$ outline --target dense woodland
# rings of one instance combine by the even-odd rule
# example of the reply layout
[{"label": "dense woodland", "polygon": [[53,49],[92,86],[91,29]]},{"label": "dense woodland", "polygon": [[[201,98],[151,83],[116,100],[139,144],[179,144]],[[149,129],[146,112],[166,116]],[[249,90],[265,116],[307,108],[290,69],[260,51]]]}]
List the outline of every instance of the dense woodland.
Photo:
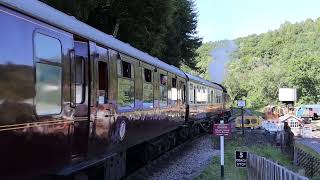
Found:
[{"label": "dense woodland", "polygon": [[309,103],[315,103],[320,102],[320,21],[319,17],[316,21],[309,19],[303,22],[293,24],[288,22],[282,24],[278,30],[272,31],[258,35],[253,35],[236,39],[238,49],[232,54],[232,58],[228,68],[229,72],[224,84],[227,88],[232,100],[239,99],[246,99],[249,105],[253,107],[261,107],[268,104],[278,104],[278,88],[283,87],[298,88],[298,104]]},{"label": "dense woodland", "polygon": [[195,59],[197,49],[201,44],[202,39],[197,36],[196,28],[197,26],[197,13],[193,0],[102,0],[70,0],[66,1],[56,0],[41,0],[49,5],[77,18],[82,21],[108,34],[112,35],[118,39],[125,42],[158,58],[170,64],[180,67],[189,67],[196,70],[196,63]]}]

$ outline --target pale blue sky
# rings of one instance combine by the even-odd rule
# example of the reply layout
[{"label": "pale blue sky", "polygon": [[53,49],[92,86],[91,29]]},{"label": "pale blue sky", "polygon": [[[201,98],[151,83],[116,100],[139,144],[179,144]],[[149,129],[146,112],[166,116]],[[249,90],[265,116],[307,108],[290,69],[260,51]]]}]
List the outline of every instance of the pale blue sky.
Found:
[{"label": "pale blue sky", "polygon": [[309,18],[315,19],[320,16],[320,0],[196,0],[196,5],[199,12],[198,23],[198,32],[200,36],[204,38],[204,42],[228,39],[233,39],[251,34],[257,34],[276,29],[283,23],[286,21],[295,22],[299,22]]}]

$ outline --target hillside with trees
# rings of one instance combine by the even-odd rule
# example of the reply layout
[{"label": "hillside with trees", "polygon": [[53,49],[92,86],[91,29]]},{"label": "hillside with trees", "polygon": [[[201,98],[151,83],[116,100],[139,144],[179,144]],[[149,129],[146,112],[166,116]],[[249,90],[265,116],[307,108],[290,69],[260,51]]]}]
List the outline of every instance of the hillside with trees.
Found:
[{"label": "hillside with trees", "polygon": [[[309,19],[302,22],[293,24],[289,22],[284,23],[276,30],[261,34],[238,38],[233,40],[238,47],[234,51],[230,51],[230,61],[227,66],[228,72],[223,84],[226,86],[231,99],[233,102],[238,99],[242,99],[246,100],[249,107],[259,108],[269,104],[278,104],[278,88],[282,87],[297,88],[298,92],[298,104],[315,103],[320,102],[320,18],[315,20]],[[198,73],[201,76],[211,80],[209,73],[209,66],[212,61],[218,61],[212,55],[215,50],[225,46],[227,41],[220,41],[216,42],[205,42],[197,51],[199,55],[196,59],[197,61]]]},{"label": "hillside with trees", "polygon": [[268,104],[276,104],[278,97],[278,87],[284,87],[297,88],[298,92],[298,103],[319,103],[320,93],[320,18],[314,21],[309,19],[303,22],[293,24],[289,22],[283,23],[279,29],[258,35],[253,35],[241,38],[235,40],[239,48],[233,53],[233,57],[228,66],[228,75],[224,83],[228,90],[230,96],[232,100],[239,99],[246,99],[250,107],[261,107]]},{"label": "hillside with trees", "polygon": [[197,13],[193,0],[104,0],[70,0],[66,1],[56,0],[40,0],[51,6],[77,18],[78,19],[108,34],[112,35],[118,39],[161,59],[169,64],[179,67],[183,65],[196,70],[196,63],[195,58],[197,54],[196,51],[201,44],[202,39],[197,36],[196,28],[197,26]]}]

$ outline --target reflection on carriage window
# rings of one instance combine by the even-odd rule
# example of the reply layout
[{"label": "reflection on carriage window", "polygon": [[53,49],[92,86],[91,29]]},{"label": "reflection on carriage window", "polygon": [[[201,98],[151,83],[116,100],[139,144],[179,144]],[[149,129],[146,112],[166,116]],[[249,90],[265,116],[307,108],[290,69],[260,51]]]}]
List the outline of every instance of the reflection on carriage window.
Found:
[{"label": "reflection on carriage window", "polygon": [[36,104],[36,110],[38,115],[55,114],[59,114],[61,111],[61,75],[62,77],[61,67],[54,66],[40,63],[36,63],[36,96],[35,100]]},{"label": "reflection on carriage window", "polygon": [[149,83],[145,83],[144,81],[143,86],[143,108],[153,108],[153,84]]},{"label": "reflection on carriage window", "polygon": [[44,35],[40,33],[36,33],[34,38],[35,44],[35,53],[36,57],[42,60],[59,63],[61,62],[61,48],[60,41],[57,39]]},{"label": "reflection on carriage window", "polygon": [[153,100],[154,96],[153,92],[152,75],[152,71],[148,69],[144,69],[143,78],[144,76],[143,89],[143,108],[153,108]]},{"label": "reflection on carriage window", "polygon": [[118,78],[118,108],[121,109],[132,109],[134,106],[134,81],[132,80],[120,78]]},{"label": "reflection on carriage window", "polygon": [[164,107],[167,106],[167,87],[165,86],[160,86],[160,107]]}]

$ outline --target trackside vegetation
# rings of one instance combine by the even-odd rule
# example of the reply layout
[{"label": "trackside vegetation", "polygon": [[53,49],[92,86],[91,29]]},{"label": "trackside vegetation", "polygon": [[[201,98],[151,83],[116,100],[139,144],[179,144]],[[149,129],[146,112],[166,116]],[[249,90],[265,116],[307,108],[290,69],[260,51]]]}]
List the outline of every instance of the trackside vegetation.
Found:
[{"label": "trackside vegetation", "polygon": [[[226,139],[225,142],[225,179],[232,180],[245,180],[247,172],[245,168],[235,168],[235,151],[238,150],[248,151],[272,160],[290,169],[294,169],[295,168],[291,165],[291,161],[289,157],[285,155],[278,149],[269,145],[263,144],[259,144],[247,146],[243,145],[244,144],[242,138],[238,137],[237,138],[233,137],[232,139]],[[215,156],[209,166],[197,177],[194,179],[199,180],[220,179],[220,156]]]}]

